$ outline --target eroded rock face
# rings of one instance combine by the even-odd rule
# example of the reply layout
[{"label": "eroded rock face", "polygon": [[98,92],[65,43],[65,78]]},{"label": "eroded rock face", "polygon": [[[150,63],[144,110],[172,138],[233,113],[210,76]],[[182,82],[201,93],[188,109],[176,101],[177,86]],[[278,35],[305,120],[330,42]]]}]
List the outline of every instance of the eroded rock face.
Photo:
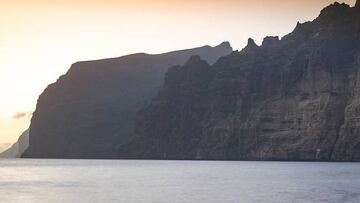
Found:
[{"label": "eroded rock face", "polygon": [[259,48],[250,39],[248,48],[221,58],[213,67],[198,57],[193,57],[183,66],[175,66],[167,72],[163,89],[152,102],[138,113],[136,129],[133,140],[121,147],[119,151],[119,158],[152,159],[207,159],[230,160],[315,160],[360,161],[360,80],[359,76],[360,64],[360,12],[356,9],[344,4],[335,3],[324,9],[315,21],[297,25],[294,31],[280,40],[276,37],[267,37]]},{"label": "eroded rock face", "polygon": [[209,46],[157,55],[137,54],[117,58],[94,61],[80,62],[73,64],[68,73],[60,77],[56,83],[49,85],[39,98],[30,126],[30,145],[28,150],[24,153],[22,157],[41,158],[117,158],[117,146],[127,141],[134,127],[136,112],[144,106],[146,102],[156,95],[162,85],[165,72],[170,66],[183,64],[193,55],[199,55],[210,63],[214,63],[218,58],[229,54],[233,51],[229,43],[225,42],[216,47]]},{"label": "eroded rock face", "polygon": [[359,75],[360,63],[360,53],[357,58],[357,62],[355,64],[358,70],[349,76],[349,93],[348,98],[347,105],[344,111],[344,125],[341,127],[338,140],[337,141],[332,158],[336,160],[344,161],[351,160],[360,160],[360,79]]}]

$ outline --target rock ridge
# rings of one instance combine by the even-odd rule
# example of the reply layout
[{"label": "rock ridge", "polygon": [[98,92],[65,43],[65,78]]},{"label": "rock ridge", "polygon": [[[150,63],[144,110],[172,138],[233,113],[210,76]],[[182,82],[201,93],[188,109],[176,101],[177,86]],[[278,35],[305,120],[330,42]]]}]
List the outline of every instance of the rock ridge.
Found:
[{"label": "rock ridge", "polygon": [[166,75],[164,86],[158,95],[138,113],[133,139],[119,148],[119,158],[140,159],[162,159],[229,160],[271,160],[294,161],[360,161],[360,63],[359,24],[358,11],[345,4],[335,3],[324,9],[315,21],[297,25],[293,32],[280,39],[276,37],[266,37],[262,46],[256,47],[250,38],[249,45],[241,51],[221,58],[213,65],[204,63],[198,58],[193,62],[171,68]]},{"label": "rock ridge", "polygon": [[116,158],[118,146],[128,141],[134,129],[136,112],[142,108],[161,88],[167,69],[174,65],[183,65],[192,55],[197,55],[206,60],[211,64],[215,63],[219,57],[230,54],[233,50],[227,41],[215,47],[205,46],[197,48],[170,52],[163,54],[151,54],[141,53],[115,58],[78,62],[73,64],[67,73],[59,78],[54,84],[49,85],[39,97],[36,108],[31,121],[30,130],[30,145],[22,157],[33,158]]}]

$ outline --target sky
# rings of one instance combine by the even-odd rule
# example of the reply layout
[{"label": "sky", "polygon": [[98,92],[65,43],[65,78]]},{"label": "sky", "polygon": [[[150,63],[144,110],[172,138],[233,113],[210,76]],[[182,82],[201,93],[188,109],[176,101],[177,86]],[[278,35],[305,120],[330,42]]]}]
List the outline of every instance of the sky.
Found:
[{"label": "sky", "polygon": [[[158,53],[207,45],[215,46],[224,41],[229,41],[235,50],[245,47],[248,38],[252,37],[260,45],[264,36],[283,36],[293,30],[297,22],[303,22],[312,20],[318,16],[322,8],[334,2],[334,0],[199,0],[70,0],[0,0],[0,131],[0,151],[4,150],[17,140],[21,133],[28,128],[32,113],[35,109],[38,96],[42,93],[48,84],[55,82],[58,77],[66,73],[73,62],[116,57],[139,52]],[[347,4],[354,5],[356,0],[343,0]]]}]

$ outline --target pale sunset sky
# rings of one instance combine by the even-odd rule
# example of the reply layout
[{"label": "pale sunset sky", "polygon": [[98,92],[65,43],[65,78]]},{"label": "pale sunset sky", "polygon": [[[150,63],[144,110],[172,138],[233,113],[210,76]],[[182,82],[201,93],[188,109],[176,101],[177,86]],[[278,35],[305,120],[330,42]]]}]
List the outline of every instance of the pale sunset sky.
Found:
[{"label": "pale sunset sky", "polygon": [[[281,37],[293,30],[297,22],[303,22],[311,20],[318,16],[322,8],[334,2],[334,0],[170,0],[53,0],[0,0],[0,140],[0,152],[16,141],[20,135],[30,124],[31,114],[35,109],[37,99],[47,85],[56,81],[59,76],[66,73],[71,64],[77,61],[116,57],[138,52],[157,53],[206,45],[214,46],[224,41],[229,41],[234,49],[240,49],[245,46],[248,38],[252,36],[259,45],[265,36],[271,36],[276,35]],[[342,0],[352,6],[355,4],[355,0]]]}]

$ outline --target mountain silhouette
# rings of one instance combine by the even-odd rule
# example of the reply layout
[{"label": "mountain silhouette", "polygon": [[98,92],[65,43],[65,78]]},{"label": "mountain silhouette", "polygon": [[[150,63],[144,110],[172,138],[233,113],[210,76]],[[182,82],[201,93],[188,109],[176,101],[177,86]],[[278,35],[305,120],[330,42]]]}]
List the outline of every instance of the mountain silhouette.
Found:
[{"label": "mountain silhouette", "polygon": [[92,61],[79,62],[72,65],[69,71],[58,79],[55,83],[48,86],[38,99],[36,110],[33,114],[30,127],[30,146],[22,156],[36,158],[116,158],[118,146],[128,141],[134,129],[136,112],[144,106],[161,89],[165,73],[170,66],[185,63],[193,55],[200,55],[210,63],[216,62],[219,57],[227,55],[233,51],[228,42],[224,42],[215,47],[205,46],[197,48],[153,55],[142,53],[125,56],[117,58]]},{"label": "mountain silhouette", "polygon": [[298,23],[294,31],[281,39],[277,37],[266,37],[261,46],[257,46],[253,40],[249,38],[249,44],[242,50],[221,58],[213,66],[198,57],[193,57],[183,66],[174,66],[167,71],[164,85],[158,96],[138,113],[135,132],[131,141],[121,146],[119,150],[119,158],[134,159],[172,159],[233,160],[336,161],[360,161],[360,21],[359,0],[354,8],[345,4],[335,3],[323,9],[318,18],[311,22]]}]

